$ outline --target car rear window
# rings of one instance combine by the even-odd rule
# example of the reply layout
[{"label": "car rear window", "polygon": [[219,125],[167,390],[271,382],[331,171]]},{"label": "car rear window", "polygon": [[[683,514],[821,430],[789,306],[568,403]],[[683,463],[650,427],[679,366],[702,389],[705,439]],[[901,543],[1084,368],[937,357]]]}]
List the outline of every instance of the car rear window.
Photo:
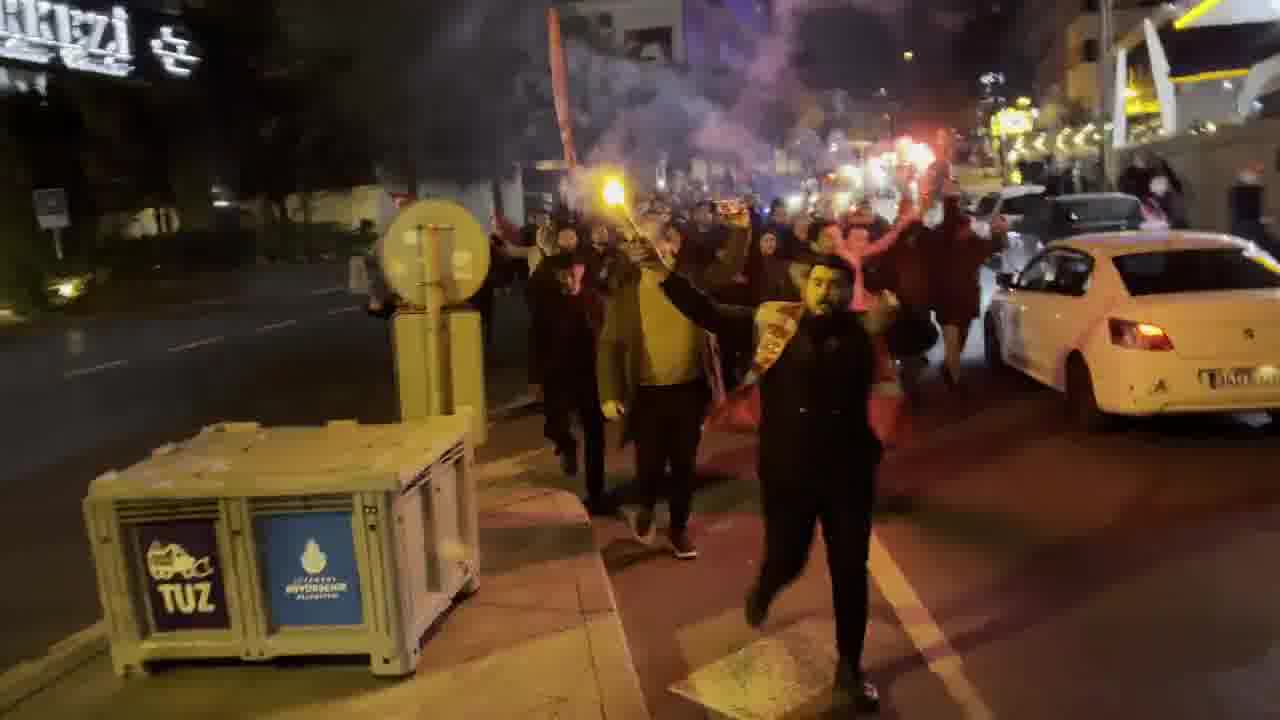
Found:
[{"label": "car rear window", "polygon": [[999,194],[990,194],[983,197],[980,201],[975,210],[975,215],[982,217],[990,215],[996,210],[1000,198]]},{"label": "car rear window", "polygon": [[1140,253],[1115,257],[1113,261],[1131,295],[1136,297],[1152,295],[1220,291],[1280,288],[1280,266],[1273,257],[1264,253],[1229,248],[1184,250]]},{"label": "car rear window", "polygon": [[1043,194],[1033,193],[1006,199],[1001,209],[1002,214],[1023,216],[1032,214],[1037,207],[1043,202]]}]

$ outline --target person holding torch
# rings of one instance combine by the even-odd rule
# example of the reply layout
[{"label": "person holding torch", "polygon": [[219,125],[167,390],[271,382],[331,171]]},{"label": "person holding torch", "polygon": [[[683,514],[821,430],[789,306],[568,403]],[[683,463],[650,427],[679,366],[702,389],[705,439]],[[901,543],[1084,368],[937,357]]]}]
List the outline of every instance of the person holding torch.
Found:
[{"label": "person holding torch", "polygon": [[[688,529],[693,493],[696,458],[710,396],[709,380],[720,376],[708,335],[672,305],[660,286],[666,274],[656,267],[643,266],[634,275],[634,280],[610,293],[597,351],[597,378],[603,415],[610,421],[626,420],[625,438],[634,441],[639,510],[629,519],[636,538],[647,544],[655,538],[654,510],[660,495],[665,495],[670,505],[671,522],[667,540],[678,559],[695,559],[698,553]],[[637,225],[627,206],[625,188],[619,178],[605,181],[602,194],[606,206],[622,214],[631,233],[624,247],[635,260],[645,256],[649,247],[659,246],[666,257],[678,258],[684,242],[681,233],[664,218],[650,216]],[[744,211],[728,218],[730,249],[709,266],[693,268],[702,283],[732,278],[742,272],[750,236],[750,216]]]}]

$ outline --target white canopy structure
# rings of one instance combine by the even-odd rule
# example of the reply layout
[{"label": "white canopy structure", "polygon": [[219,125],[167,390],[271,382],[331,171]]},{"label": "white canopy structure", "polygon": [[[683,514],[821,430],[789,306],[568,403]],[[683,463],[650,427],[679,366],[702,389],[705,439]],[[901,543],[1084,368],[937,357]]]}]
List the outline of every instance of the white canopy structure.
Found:
[{"label": "white canopy structure", "polygon": [[1241,116],[1247,117],[1253,113],[1263,97],[1280,90],[1280,55],[1276,55],[1254,66],[1245,80],[1238,101],[1238,111]]},{"label": "white canopy structure", "polygon": [[[1144,45],[1162,114],[1162,135],[1172,135],[1178,131],[1178,95],[1173,84],[1213,80],[1226,80],[1244,75],[1243,69],[1195,74],[1188,77],[1175,77],[1170,61],[1165,42],[1161,37],[1161,27],[1171,25],[1176,32],[1202,30],[1211,34],[1221,33],[1227,27],[1280,22],[1280,0],[1178,0],[1164,5],[1142,24],[1141,30],[1122,42],[1116,56],[1113,141],[1116,146],[1125,144],[1127,130],[1124,112],[1128,64],[1134,52]],[[1253,65],[1244,82],[1235,107],[1241,117],[1248,117],[1254,110],[1259,99],[1280,88],[1280,54]],[[1172,43],[1181,46],[1187,43]]]},{"label": "white canopy structure", "polygon": [[1280,21],[1280,0],[1201,0],[1197,2],[1183,3],[1187,8],[1186,12],[1174,22],[1174,26],[1179,30],[1192,28]]}]

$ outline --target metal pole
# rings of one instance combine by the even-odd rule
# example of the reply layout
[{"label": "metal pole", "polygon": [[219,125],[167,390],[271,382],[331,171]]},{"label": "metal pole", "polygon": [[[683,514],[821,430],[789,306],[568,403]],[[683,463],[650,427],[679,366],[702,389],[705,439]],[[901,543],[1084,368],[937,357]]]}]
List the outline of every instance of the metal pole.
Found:
[{"label": "metal pole", "polygon": [[52,230],[56,259],[61,262],[64,258],[64,251],[62,241],[62,228],[53,228]]},{"label": "metal pole", "polygon": [[[1099,148],[1099,155],[1102,183],[1104,188],[1108,186],[1111,145],[1106,128],[1106,124],[1110,115],[1110,94],[1107,90],[1111,82],[1110,73],[1111,60],[1114,49],[1114,35],[1113,20],[1114,0],[1099,0],[1100,18],[1098,83],[1098,124],[1103,136]],[[1111,92],[1119,92],[1119,88],[1113,88]]]},{"label": "metal pole", "polygon": [[423,242],[422,231],[424,227],[419,226],[419,250],[421,262],[422,281],[419,294],[425,312],[424,343],[427,378],[427,404],[428,417],[444,416],[446,409],[445,395],[444,328],[443,308],[445,303],[445,295],[443,286],[442,263],[443,238],[455,228],[448,225],[428,225],[425,229],[429,231],[428,243]]}]

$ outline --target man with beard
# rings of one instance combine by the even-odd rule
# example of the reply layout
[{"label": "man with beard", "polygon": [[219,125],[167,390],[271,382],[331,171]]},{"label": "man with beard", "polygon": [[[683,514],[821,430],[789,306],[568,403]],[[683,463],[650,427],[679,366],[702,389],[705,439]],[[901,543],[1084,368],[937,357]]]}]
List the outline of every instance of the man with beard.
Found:
[{"label": "man with beard", "polygon": [[848,696],[859,711],[877,711],[879,703],[877,688],[865,681],[861,665],[868,612],[868,560],[876,469],[884,450],[868,422],[868,403],[875,372],[872,335],[884,331],[891,323],[897,299],[890,295],[871,312],[850,312],[851,273],[843,261],[828,255],[817,259],[809,272],[801,303],[768,303],[758,308],[719,305],[672,269],[675,264],[656,249],[661,261],[648,271],[665,276],[660,284],[673,306],[697,324],[723,338],[753,339],[757,355],[747,382],[759,382],[761,414],[758,464],[766,535],[765,557],[758,580],[745,601],[746,621],[755,628],[763,625],[775,596],[801,574],[806,563],[817,522],[821,519],[832,585],[838,651],[837,692]]}]

